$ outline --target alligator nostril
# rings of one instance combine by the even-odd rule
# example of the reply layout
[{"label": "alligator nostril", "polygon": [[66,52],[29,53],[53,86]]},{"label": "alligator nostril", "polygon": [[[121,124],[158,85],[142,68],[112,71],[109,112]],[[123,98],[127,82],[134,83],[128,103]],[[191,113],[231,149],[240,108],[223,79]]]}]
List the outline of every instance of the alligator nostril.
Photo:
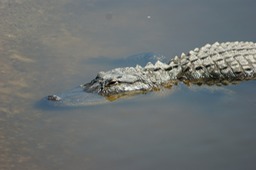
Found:
[{"label": "alligator nostril", "polygon": [[62,98],[56,95],[49,95],[47,98],[47,100],[56,101],[60,101],[61,99]]}]

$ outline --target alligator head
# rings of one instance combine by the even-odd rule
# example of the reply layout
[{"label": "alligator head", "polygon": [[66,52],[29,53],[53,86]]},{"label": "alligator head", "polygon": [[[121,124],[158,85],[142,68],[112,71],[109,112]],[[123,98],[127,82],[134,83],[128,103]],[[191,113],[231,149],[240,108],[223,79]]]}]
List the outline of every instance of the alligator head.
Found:
[{"label": "alligator head", "polygon": [[85,103],[100,102],[105,101],[102,99],[107,99],[107,101],[113,101],[119,98],[127,97],[132,96],[136,94],[144,94],[151,91],[157,91],[163,88],[169,88],[173,86],[171,85],[177,84],[177,74],[181,72],[181,67],[174,67],[178,64],[171,63],[168,65],[158,61],[154,64],[149,62],[144,68],[138,65],[135,67],[131,67],[117,68],[109,71],[103,72],[99,72],[95,78],[91,82],[81,85],[78,87],[69,91],[60,94],[50,95],[47,98],[48,100],[53,101],[58,101],[54,103],[70,103],[73,105],[77,105],[81,103]]},{"label": "alligator head", "polygon": [[122,96],[131,95],[139,93],[144,93],[148,91],[152,91],[153,85],[147,78],[145,78],[147,75],[145,71],[142,71],[142,67],[138,66],[136,67],[132,67],[118,68],[105,72],[99,72],[95,79],[94,79],[89,83],[87,83],[83,85],[82,86],[86,92],[95,93],[97,93],[111,100],[118,98]]},{"label": "alligator head", "polygon": [[95,104],[100,103],[104,103],[108,101],[113,101],[119,98],[127,96],[131,96],[140,93],[145,93],[153,89],[150,82],[146,82],[148,79],[142,74],[147,73],[139,66],[134,68],[130,67],[122,68],[118,68],[105,72],[101,72],[90,82],[70,90],[64,92],[59,94],[50,95],[46,97],[47,101],[51,101],[50,103],[55,105],[74,106]]}]

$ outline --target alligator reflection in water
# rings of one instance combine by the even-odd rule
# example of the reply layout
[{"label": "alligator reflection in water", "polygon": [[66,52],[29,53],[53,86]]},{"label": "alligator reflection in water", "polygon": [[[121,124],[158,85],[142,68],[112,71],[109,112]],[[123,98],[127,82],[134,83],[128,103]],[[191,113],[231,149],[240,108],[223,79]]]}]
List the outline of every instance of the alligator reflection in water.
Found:
[{"label": "alligator reflection in water", "polygon": [[158,60],[154,65],[150,62],[144,67],[138,65],[135,67],[128,67],[118,68],[105,72],[99,72],[95,79],[90,82],[80,86],[73,90],[57,95],[49,95],[47,98],[50,102],[67,105],[77,105],[96,104],[100,102],[112,101],[121,97],[134,95],[162,89],[163,88],[169,88],[182,82],[188,85],[190,84],[203,85],[225,85],[238,83],[242,81],[255,79],[256,75],[256,44],[252,42],[233,42],[219,43],[217,42],[211,45],[207,44],[200,48],[196,48],[187,54],[182,53],[180,57],[173,58],[169,63],[164,63]]}]

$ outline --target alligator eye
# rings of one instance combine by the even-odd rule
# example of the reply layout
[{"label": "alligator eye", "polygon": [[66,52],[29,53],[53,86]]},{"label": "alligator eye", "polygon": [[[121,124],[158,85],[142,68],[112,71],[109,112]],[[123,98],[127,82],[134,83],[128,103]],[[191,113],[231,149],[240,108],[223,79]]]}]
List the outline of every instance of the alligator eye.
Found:
[{"label": "alligator eye", "polygon": [[118,84],[118,81],[109,81],[108,84],[108,86],[114,85]]}]

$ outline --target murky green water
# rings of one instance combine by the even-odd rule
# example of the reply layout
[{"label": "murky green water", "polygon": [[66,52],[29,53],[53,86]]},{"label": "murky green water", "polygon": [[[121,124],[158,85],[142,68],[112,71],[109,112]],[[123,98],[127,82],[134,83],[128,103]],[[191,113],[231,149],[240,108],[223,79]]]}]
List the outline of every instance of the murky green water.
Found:
[{"label": "murky green water", "polygon": [[117,60],[135,54],[151,51],[168,56],[174,56],[208,43],[240,40],[256,42],[255,32],[256,28],[255,19],[255,2],[249,0],[241,1],[233,0],[208,2],[199,0],[194,1],[136,0],[124,2],[111,0],[53,0],[49,1],[29,0],[1,0],[0,5],[0,137],[0,170],[46,170],[123,169],[223,169],[255,169],[256,143],[255,81],[245,82],[239,85],[223,87],[187,87],[182,85],[166,91],[139,96],[106,104],[68,109],[47,109],[37,108],[36,103],[43,97],[51,93],[61,92],[93,79],[98,71],[111,69],[119,66]]}]

